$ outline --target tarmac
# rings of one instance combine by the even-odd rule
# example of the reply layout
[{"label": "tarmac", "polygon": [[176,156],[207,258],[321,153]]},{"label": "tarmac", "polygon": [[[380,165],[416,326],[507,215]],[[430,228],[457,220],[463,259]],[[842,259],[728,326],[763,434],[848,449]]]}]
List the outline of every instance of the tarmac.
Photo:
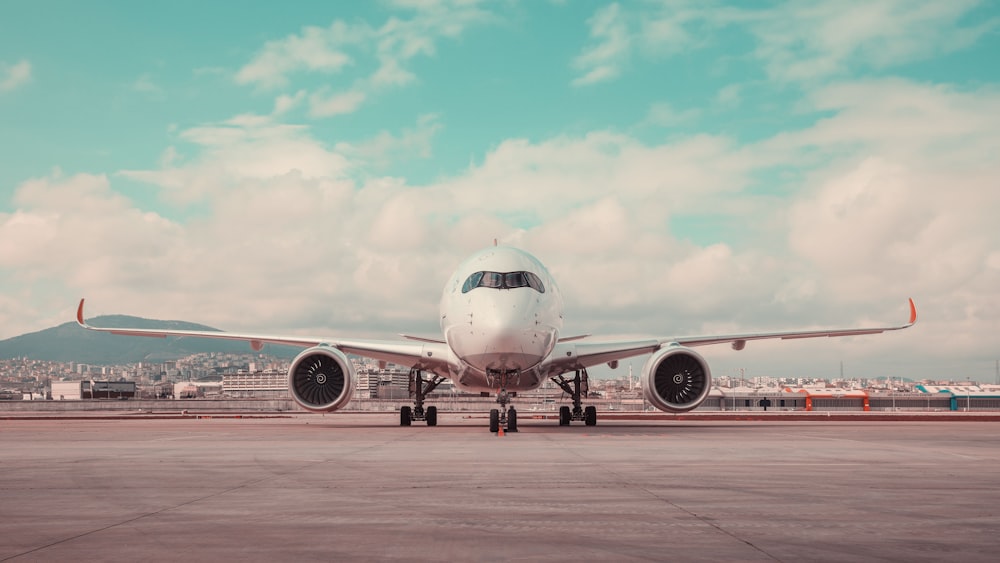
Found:
[{"label": "tarmac", "polygon": [[601,419],[597,427],[559,427],[555,421],[521,417],[519,433],[489,434],[485,415],[441,413],[439,426],[400,428],[397,414],[286,414],[113,418],[50,417],[0,419],[0,561],[176,561],[395,560],[418,561],[996,561],[1000,546],[1000,426],[994,422],[953,421],[721,420]]}]

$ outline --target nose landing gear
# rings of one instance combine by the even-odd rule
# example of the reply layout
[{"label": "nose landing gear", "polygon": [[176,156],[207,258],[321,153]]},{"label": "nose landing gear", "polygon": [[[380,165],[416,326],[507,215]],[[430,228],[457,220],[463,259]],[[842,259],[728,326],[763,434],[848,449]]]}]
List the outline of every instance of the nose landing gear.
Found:
[{"label": "nose landing gear", "polygon": [[505,432],[517,432],[517,412],[513,407],[505,408],[512,395],[502,388],[498,393],[497,398],[500,408],[490,410],[490,424],[489,428],[491,433],[498,433],[501,428],[505,428]]},{"label": "nose landing gear", "polygon": [[521,374],[517,371],[491,371],[486,374],[491,385],[496,384],[499,388],[496,401],[499,405],[500,409],[490,409],[490,432],[497,434],[501,428],[507,432],[517,432],[517,412],[513,407],[507,408],[507,404],[517,393],[508,392],[506,388],[509,382],[518,382]]}]

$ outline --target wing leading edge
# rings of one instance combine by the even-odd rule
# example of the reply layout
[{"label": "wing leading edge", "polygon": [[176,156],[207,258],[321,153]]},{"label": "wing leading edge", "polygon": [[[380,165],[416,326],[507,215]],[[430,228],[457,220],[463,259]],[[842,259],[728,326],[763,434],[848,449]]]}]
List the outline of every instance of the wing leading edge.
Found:
[{"label": "wing leading edge", "polygon": [[799,339],[823,337],[841,337],[874,334],[905,329],[915,324],[917,320],[917,312],[913,300],[909,299],[910,316],[907,323],[898,325],[862,328],[831,329],[819,330],[768,332],[720,335],[672,337],[666,338],[642,340],[566,343],[559,343],[546,365],[552,371],[562,372],[585,368],[654,352],[659,349],[670,346],[685,346],[692,347],[724,343],[731,343],[735,351],[744,349],[748,341],[772,339]]},{"label": "wing leading edge", "polygon": [[722,343],[732,343],[734,349],[741,350],[748,341],[770,339],[797,339],[823,337],[837,337],[876,334],[905,329],[915,324],[917,319],[917,312],[912,298],[908,300],[910,314],[908,322],[899,325],[864,328],[832,329],[824,330],[773,332],[710,336],[691,336],[661,340],[661,343],[674,343],[685,346],[698,346]]},{"label": "wing leading edge", "polygon": [[81,299],[77,310],[76,321],[81,327],[88,330],[121,335],[161,338],[172,337],[186,337],[215,339],[248,342],[254,350],[260,350],[264,344],[277,344],[295,346],[305,348],[322,345],[336,348],[346,353],[428,370],[443,375],[448,374],[449,356],[447,344],[428,341],[413,342],[328,338],[305,336],[285,336],[214,331],[173,330],[155,329],[138,329],[114,327],[93,327],[84,320],[84,307],[85,299]]}]

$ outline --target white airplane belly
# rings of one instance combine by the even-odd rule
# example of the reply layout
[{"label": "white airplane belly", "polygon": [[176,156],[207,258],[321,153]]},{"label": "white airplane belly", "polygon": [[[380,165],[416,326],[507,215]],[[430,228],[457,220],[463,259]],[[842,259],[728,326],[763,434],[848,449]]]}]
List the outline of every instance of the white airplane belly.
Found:
[{"label": "white airplane belly", "polygon": [[532,327],[508,327],[500,330],[490,327],[481,328],[474,323],[452,327],[447,336],[447,340],[456,355],[464,362],[475,369],[484,373],[522,371],[533,368],[548,356],[555,344],[557,332],[555,328],[532,324]]}]

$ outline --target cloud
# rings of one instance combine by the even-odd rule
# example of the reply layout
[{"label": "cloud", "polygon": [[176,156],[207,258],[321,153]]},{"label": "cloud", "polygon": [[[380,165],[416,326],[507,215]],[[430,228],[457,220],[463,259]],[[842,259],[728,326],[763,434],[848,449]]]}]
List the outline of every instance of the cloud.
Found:
[{"label": "cloud", "polygon": [[[1000,234],[989,226],[993,220],[990,210],[1000,207],[1000,195],[993,187],[1000,175],[1000,165],[988,156],[1000,150],[1000,92],[987,88],[966,92],[894,79],[831,86],[812,96],[818,108],[837,108],[836,115],[794,135],[773,142],[838,152],[849,146],[856,157],[840,161],[813,175],[814,187],[790,208],[790,248],[815,266],[829,280],[825,285],[839,294],[858,295],[868,291],[882,291],[886,284],[898,290],[936,296],[928,305],[952,312],[1000,308],[1000,300],[993,294],[972,295],[1000,278],[990,258],[1000,246]],[[943,333],[941,337],[950,340],[955,337]]]},{"label": "cloud", "polygon": [[[379,134],[366,143],[328,146],[309,129],[250,114],[177,132],[185,158],[173,150],[160,169],[120,173],[150,183],[172,200],[198,202],[197,213],[173,221],[145,210],[118,190],[117,175],[40,178],[21,184],[14,201],[17,211],[0,215],[0,278],[35,308],[37,322],[71,315],[74,295],[92,296],[94,312],[129,312],[150,317],[191,319],[230,329],[357,335],[436,331],[436,301],[446,277],[466,253],[489,244],[493,238],[524,246],[551,267],[567,299],[567,333],[691,334],[904,321],[906,296],[916,298],[923,322],[904,335],[782,345],[780,369],[815,374],[851,357],[853,374],[885,375],[879,363],[886,357],[921,358],[911,373],[937,374],[956,357],[981,360],[995,353],[996,318],[1000,311],[1000,239],[993,214],[1000,206],[996,189],[1000,93],[990,88],[963,90],[894,79],[837,84],[814,90],[803,103],[823,116],[813,123],[744,145],[721,135],[691,135],[650,143],[619,132],[601,131],[531,140],[506,139],[457,174],[419,186],[375,173],[379,155],[422,155],[441,118],[426,115],[407,131]],[[775,366],[775,349],[761,343],[736,356],[725,350],[706,350],[718,374],[747,363]],[[0,323],[12,336],[24,326],[23,310],[0,302]],[[675,224],[704,222],[704,238],[680,236]]]},{"label": "cloud", "polygon": [[[330,97],[322,92],[313,92],[310,97],[312,117],[327,117],[354,112],[366,98],[383,89],[402,86],[416,81],[416,75],[406,68],[406,63],[417,56],[433,56],[440,38],[457,38],[469,27],[492,21],[493,16],[473,1],[442,1],[428,2],[400,2],[395,6],[412,12],[408,18],[390,17],[381,27],[373,27],[365,22],[352,23],[336,20],[325,28],[309,26],[282,39],[268,41],[254,57],[235,74],[237,83],[271,89],[288,86],[291,75],[299,73],[337,74],[349,66],[357,66],[364,77],[354,80],[350,90]],[[373,71],[366,72],[368,60],[373,58],[377,63]],[[277,98],[284,106],[294,99],[287,96]]]},{"label": "cloud", "polygon": [[771,79],[790,82],[810,82],[845,75],[847,71],[865,67],[881,69],[967,48],[984,36],[1000,27],[1000,17],[966,24],[965,20],[982,3],[977,0],[965,0],[944,3],[933,0],[854,0],[832,3],[784,2],[765,7],[722,7],[701,2],[682,0],[664,0],[640,5],[628,4],[626,8],[614,3],[597,10],[588,22],[593,41],[572,63],[584,73],[572,82],[576,87],[615,79],[638,52],[649,58],[674,56],[724,42],[736,32],[748,32],[756,42],[750,57],[757,60]]},{"label": "cloud", "polygon": [[384,168],[390,164],[410,158],[428,158],[432,156],[432,140],[443,126],[437,114],[426,114],[418,118],[415,127],[404,129],[398,136],[386,131],[382,131],[372,138],[356,144],[339,143],[335,146],[336,150],[364,168],[377,170]]},{"label": "cloud", "polygon": [[689,109],[678,111],[672,105],[667,102],[658,102],[651,105],[644,120],[646,124],[666,127],[673,126],[696,119],[700,114],[699,110],[695,109]]},{"label": "cloud", "polygon": [[731,108],[739,106],[742,100],[742,86],[737,84],[731,84],[725,86],[718,91],[716,95],[716,101],[724,107]]},{"label": "cloud", "polygon": [[345,92],[326,96],[320,93],[315,93],[309,97],[310,107],[310,115],[316,117],[329,117],[337,115],[353,113],[364,101],[367,95],[363,92],[357,91],[349,91]]},{"label": "cloud", "polygon": [[622,15],[622,10],[616,2],[597,11],[588,21],[590,28],[590,36],[597,42],[584,50],[573,62],[574,67],[583,71],[583,75],[573,80],[573,86],[582,86],[610,80],[618,76],[620,72],[620,65],[624,63],[631,48],[630,34]]},{"label": "cloud", "polygon": [[287,75],[300,71],[317,71],[327,73],[336,73],[352,62],[352,58],[342,51],[343,46],[363,41],[372,34],[372,30],[364,25],[350,25],[337,20],[327,29],[310,26],[304,28],[300,34],[292,34],[281,40],[268,41],[252,60],[241,68],[236,74],[235,79],[239,84],[254,84],[267,89],[286,85],[288,81]]},{"label": "cloud", "polygon": [[310,136],[308,130],[300,126],[275,123],[269,117],[247,114],[219,123],[211,123],[179,132],[179,139],[196,147],[197,157],[187,162],[179,162],[174,153],[167,161],[167,165],[158,170],[125,170],[118,172],[122,176],[160,186],[164,189],[164,197],[178,205],[208,200],[244,182],[263,181],[293,175],[307,179],[318,178],[340,178],[347,174],[350,165],[343,156],[327,148]]},{"label": "cloud", "polygon": [[880,68],[918,60],[940,53],[956,51],[969,46],[985,34],[1000,26],[1000,20],[992,19],[972,25],[963,25],[960,21],[980,3],[973,0],[950,2],[896,0],[858,1],[846,3],[805,4],[792,2],[758,14],[747,13],[745,20],[748,29],[759,41],[754,55],[764,62],[766,71],[771,77],[786,80],[807,80],[843,74],[849,69],[863,65]]},{"label": "cloud", "polygon": [[0,92],[10,91],[25,84],[31,80],[32,72],[32,65],[26,60],[21,60],[12,66],[0,61]]},{"label": "cloud", "polygon": [[145,95],[149,100],[160,101],[166,100],[166,94],[163,88],[153,81],[152,76],[148,73],[144,73],[137,78],[130,86],[133,91],[138,92]]},{"label": "cloud", "polygon": [[300,104],[306,97],[307,92],[304,90],[299,90],[293,95],[288,95],[284,94],[280,95],[275,99],[274,108],[271,115],[278,116],[284,114]]}]

